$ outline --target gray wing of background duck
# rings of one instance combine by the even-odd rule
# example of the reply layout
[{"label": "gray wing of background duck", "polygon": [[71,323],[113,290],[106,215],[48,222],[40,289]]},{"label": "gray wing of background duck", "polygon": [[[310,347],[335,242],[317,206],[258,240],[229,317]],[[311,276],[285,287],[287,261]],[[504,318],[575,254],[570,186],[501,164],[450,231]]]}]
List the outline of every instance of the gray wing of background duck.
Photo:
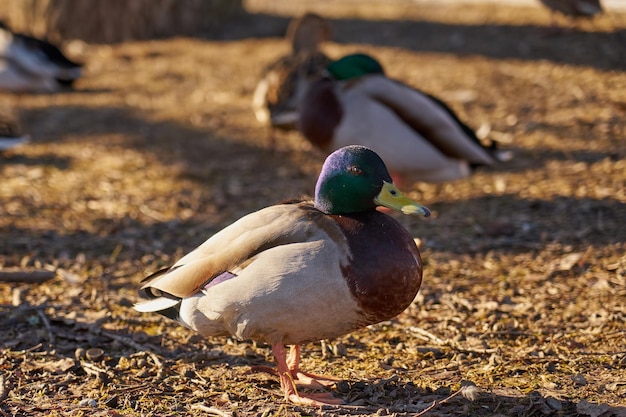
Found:
[{"label": "gray wing of background duck", "polygon": [[370,97],[380,102],[392,110],[405,122],[426,139],[441,152],[449,157],[461,160],[465,160],[473,164],[489,165],[494,163],[495,159],[488,148],[484,147],[470,128],[460,121],[451,109],[441,101],[420,91],[399,82],[380,75],[374,75],[358,79],[359,88],[367,92]]}]

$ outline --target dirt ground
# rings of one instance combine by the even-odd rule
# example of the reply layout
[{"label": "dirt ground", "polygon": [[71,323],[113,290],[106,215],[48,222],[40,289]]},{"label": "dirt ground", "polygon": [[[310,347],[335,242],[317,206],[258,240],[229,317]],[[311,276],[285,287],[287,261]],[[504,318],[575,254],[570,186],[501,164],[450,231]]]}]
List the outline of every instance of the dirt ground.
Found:
[{"label": "dirt ground", "polygon": [[[33,142],[0,157],[0,267],[39,268],[57,272],[55,278],[42,284],[0,283],[0,416],[159,416],[180,415],[259,416],[416,415],[432,405],[427,416],[625,416],[626,407],[626,14],[608,13],[592,21],[559,20],[560,32],[549,31],[550,15],[546,9],[488,5],[438,6],[400,1],[364,4],[345,0],[315,6],[313,2],[249,3],[249,13],[203,36],[108,45],[68,44],[70,54],[86,63],[86,75],[72,92],[53,94],[0,95],[0,104],[14,107]],[[150,272],[167,265],[240,216],[285,199],[311,193],[324,155],[310,147],[296,132],[277,133],[272,147],[267,129],[255,122],[249,104],[260,68],[289,49],[281,37],[291,16],[311,7],[331,18],[335,40],[324,49],[334,58],[355,50],[371,53],[383,63],[389,74],[446,100],[473,129],[491,127],[491,135],[516,154],[511,162],[479,171],[469,179],[445,184],[413,184],[409,193],[434,211],[431,219],[401,219],[414,236],[421,239],[425,268],[422,289],[411,307],[395,319],[334,340],[303,346],[303,368],[344,378],[333,391],[349,405],[340,408],[310,409],[284,403],[276,376],[250,372],[252,366],[273,364],[269,346],[226,338],[204,339],[162,317],[133,311],[138,282]],[[474,397],[459,389],[469,384],[478,387]]]}]

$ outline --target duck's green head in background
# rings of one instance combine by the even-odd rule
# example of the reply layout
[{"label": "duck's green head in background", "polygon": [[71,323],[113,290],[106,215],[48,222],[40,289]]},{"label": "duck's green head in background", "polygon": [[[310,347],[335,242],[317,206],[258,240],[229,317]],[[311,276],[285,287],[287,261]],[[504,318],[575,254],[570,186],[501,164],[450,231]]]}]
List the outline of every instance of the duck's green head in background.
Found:
[{"label": "duck's green head in background", "polygon": [[377,74],[384,75],[384,70],[381,64],[371,56],[361,53],[350,54],[330,63],[326,68],[335,80],[346,80],[372,74]]}]

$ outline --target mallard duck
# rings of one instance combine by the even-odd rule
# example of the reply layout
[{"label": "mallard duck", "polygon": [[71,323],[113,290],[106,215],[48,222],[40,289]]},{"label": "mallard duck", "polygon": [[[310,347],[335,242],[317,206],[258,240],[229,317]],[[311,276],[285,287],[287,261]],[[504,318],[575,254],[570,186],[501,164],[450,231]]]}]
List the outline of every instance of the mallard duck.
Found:
[{"label": "mallard duck", "polygon": [[600,0],[540,0],[542,4],[543,4],[550,9],[552,13],[559,12],[565,15],[576,17],[591,17],[602,12],[602,8]]},{"label": "mallard duck", "polygon": [[370,56],[363,54],[352,54],[328,64],[326,74],[311,84],[300,103],[299,116],[299,128],[304,137],[327,153],[350,144],[359,144],[369,147],[378,153],[385,162],[397,182],[408,177],[413,180],[432,182],[453,180],[469,176],[472,167],[492,164],[501,159],[506,159],[509,155],[496,151],[494,142],[491,147],[483,146],[472,129],[465,125],[447,105],[439,99],[386,76],[380,63]]},{"label": "mallard duck", "polygon": [[330,39],[331,33],[329,21],[316,14],[308,13],[301,17],[293,20],[288,27],[286,38],[291,45],[291,52],[265,67],[258,82],[253,95],[252,105],[255,116],[259,122],[273,127],[285,129],[294,129],[297,121],[297,105],[308,85],[309,80],[322,71],[331,60],[320,50],[321,44]]},{"label": "mallard duck", "polygon": [[12,32],[4,23],[0,22],[0,90],[16,92],[54,92],[71,86],[74,81],[80,77],[82,72],[81,65],[70,60],[55,46],[46,41],[22,34]]},{"label": "mallard duck", "polygon": [[15,116],[12,111],[2,108],[0,111],[0,152],[6,151],[13,148],[28,142],[31,136],[22,134],[16,117]]},{"label": "mallard duck", "polygon": [[[314,201],[294,201],[268,207],[244,217],[217,233],[173,265],[146,278],[140,292],[146,300],[134,306],[140,312],[159,312],[206,336],[233,335],[240,339],[252,339],[270,344],[276,360],[281,387],[286,399],[297,404],[314,405],[342,403],[329,393],[298,393],[296,385],[319,387],[334,383],[337,379],[307,373],[299,369],[300,344],[340,336],[368,325],[393,318],[411,304],[421,284],[422,266],[419,250],[408,232],[395,219],[375,209],[382,206],[410,215],[429,215],[428,209],[404,196],[394,184],[381,158],[370,149],[360,146],[348,146],[334,152],[326,159],[316,184]],[[293,345],[288,358],[285,345]]]}]

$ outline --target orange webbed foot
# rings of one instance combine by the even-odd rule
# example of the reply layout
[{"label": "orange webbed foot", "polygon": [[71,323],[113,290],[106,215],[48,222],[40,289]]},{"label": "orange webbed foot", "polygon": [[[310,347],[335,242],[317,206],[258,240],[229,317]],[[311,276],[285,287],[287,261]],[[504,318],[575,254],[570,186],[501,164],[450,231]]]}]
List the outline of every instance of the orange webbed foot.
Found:
[{"label": "orange webbed foot", "polygon": [[315,389],[324,389],[329,387],[341,380],[336,378],[308,373],[299,370],[300,349],[298,345],[292,346],[289,357],[287,357],[285,346],[278,344],[271,347],[276,358],[281,387],[286,400],[295,404],[319,407],[325,405],[340,405],[344,403],[341,399],[335,397],[330,393],[299,393],[296,387],[301,387]]}]

